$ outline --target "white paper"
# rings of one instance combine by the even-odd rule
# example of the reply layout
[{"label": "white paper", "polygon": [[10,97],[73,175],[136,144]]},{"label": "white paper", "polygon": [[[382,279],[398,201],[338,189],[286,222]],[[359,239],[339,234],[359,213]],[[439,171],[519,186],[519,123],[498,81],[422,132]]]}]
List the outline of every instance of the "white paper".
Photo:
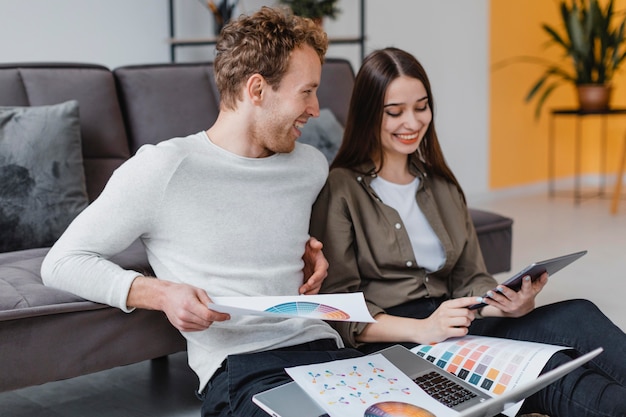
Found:
[{"label": "white paper", "polygon": [[402,372],[381,354],[376,354],[355,358],[290,368],[286,368],[286,372],[332,417],[377,416],[405,416],[438,417],[455,416],[459,414],[435,400],[415,384],[407,375]]},{"label": "white paper", "polygon": [[313,318],[332,321],[375,322],[368,310],[362,293],[330,294],[283,296],[251,297],[212,297],[213,304],[207,306],[212,310],[235,315],[250,315],[265,316],[277,318]]},{"label": "white paper", "polygon": [[[538,343],[472,335],[461,338],[451,339],[444,342],[428,345],[420,345],[410,350],[434,363],[441,368],[457,376],[491,396],[498,396],[510,390],[523,383],[536,379],[547,362],[554,353],[567,347]],[[514,417],[523,403],[520,402],[504,410],[503,414]]]}]

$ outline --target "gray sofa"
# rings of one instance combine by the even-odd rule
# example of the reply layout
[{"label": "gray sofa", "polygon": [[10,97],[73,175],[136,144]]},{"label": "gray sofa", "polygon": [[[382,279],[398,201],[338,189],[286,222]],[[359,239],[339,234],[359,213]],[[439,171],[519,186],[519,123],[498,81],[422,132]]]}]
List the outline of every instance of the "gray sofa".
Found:
[{"label": "gray sofa", "polygon": [[[111,174],[142,145],[197,132],[210,126],[218,114],[218,96],[214,83],[211,63],[147,65],[123,67],[112,71],[102,66],[85,64],[40,63],[40,64],[0,64],[0,106],[46,106],[73,100],[78,102],[82,163],[87,204],[99,195]],[[168,355],[185,349],[184,339],[168,322],[163,312],[139,311],[126,314],[114,308],[84,300],[69,293],[42,286],[39,269],[48,247],[34,247],[0,252],[0,392],[72,377]],[[471,210],[489,270],[494,273],[510,270],[512,220],[494,213]],[[340,124],[345,122],[354,73],[348,61],[329,58],[324,65],[319,98],[321,108],[329,109]],[[142,271],[151,271],[142,246],[137,242],[115,258],[122,266]],[[0,182],[0,229],[2,225],[3,190]],[[3,159],[0,153],[0,171]],[[7,138],[0,135],[0,142]]]}]

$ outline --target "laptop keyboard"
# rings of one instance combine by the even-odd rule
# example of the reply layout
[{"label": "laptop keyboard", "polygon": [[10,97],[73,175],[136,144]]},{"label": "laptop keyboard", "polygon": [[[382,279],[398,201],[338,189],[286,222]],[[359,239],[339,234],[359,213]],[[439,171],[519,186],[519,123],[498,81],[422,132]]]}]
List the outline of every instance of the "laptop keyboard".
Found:
[{"label": "laptop keyboard", "polygon": [[477,395],[468,390],[462,386],[434,371],[424,374],[414,379],[415,383],[432,397],[448,407],[452,408],[464,402],[476,397]]}]

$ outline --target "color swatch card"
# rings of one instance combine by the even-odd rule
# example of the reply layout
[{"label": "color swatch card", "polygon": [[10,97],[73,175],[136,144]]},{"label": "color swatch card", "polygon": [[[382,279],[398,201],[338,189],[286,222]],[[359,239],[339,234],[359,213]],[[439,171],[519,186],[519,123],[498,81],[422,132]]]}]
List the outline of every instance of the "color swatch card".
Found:
[{"label": "color swatch card", "polygon": [[436,417],[454,416],[458,413],[435,400],[418,387],[414,382],[381,354],[296,367],[285,369],[291,378],[315,400],[331,417],[392,417],[396,416],[415,417]]},{"label": "color swatch card", "polygon": [[[552,355],[558,351],[568,347],[498,338],[475,336],[466,336],[431,345],[421,345],[411,349],[415,353],[493,396],[497,396],[518,385],[536,378]],[[521,406],[521,402],[516,405],[505,410],[504,414],[514,416]]]},{"label": "color swatch card", "polygon": [[209,309],[234,315],[250,315],[267,316],[277,318],[291,318],[295,317],[306,318],[312,318],[333,321],[375,322],[368,310],[364,300],[363,293],[329,294],[284,296],[252,297],[212,297],[213,304],[208,305]]}]

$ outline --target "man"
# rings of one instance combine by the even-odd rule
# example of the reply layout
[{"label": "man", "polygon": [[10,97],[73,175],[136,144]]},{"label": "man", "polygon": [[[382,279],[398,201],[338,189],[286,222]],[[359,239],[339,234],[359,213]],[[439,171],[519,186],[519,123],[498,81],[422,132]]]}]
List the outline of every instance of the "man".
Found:
[{"label": "man", "polygon": [[[316,94],[328,41],[324,32],[309,20],[265,7],[253,15],[241,17],[224,28],[216,46],[215,73],[221,100],[218,120],[207,131],[145,147],[114,173],[102,194],[72,224],[47,255],[41,271],[45,283],[127,311],[137,308],[162,310],[187,339],[189,364],[199,377],[204,416],[252,416],[265,414],[250,401],[253,394],[288,381],[283,367],[325,361],[357,355],[355,351],[342,349],[341,337],[323,321],[308,319],[277,319],[249,316],[231,316],[209,310],[210,296],[268,296],[318,292],[327,265],[316,240],[307,244],[311,207],[329,172],[325,157],[312,147],[295,143],[306,120],[320,114]],[[139,238],[143,241],[157,279],[122,269],[106,259]],[[303,285],[303,258],[306,270],[315,267],[316,271]]]}]

